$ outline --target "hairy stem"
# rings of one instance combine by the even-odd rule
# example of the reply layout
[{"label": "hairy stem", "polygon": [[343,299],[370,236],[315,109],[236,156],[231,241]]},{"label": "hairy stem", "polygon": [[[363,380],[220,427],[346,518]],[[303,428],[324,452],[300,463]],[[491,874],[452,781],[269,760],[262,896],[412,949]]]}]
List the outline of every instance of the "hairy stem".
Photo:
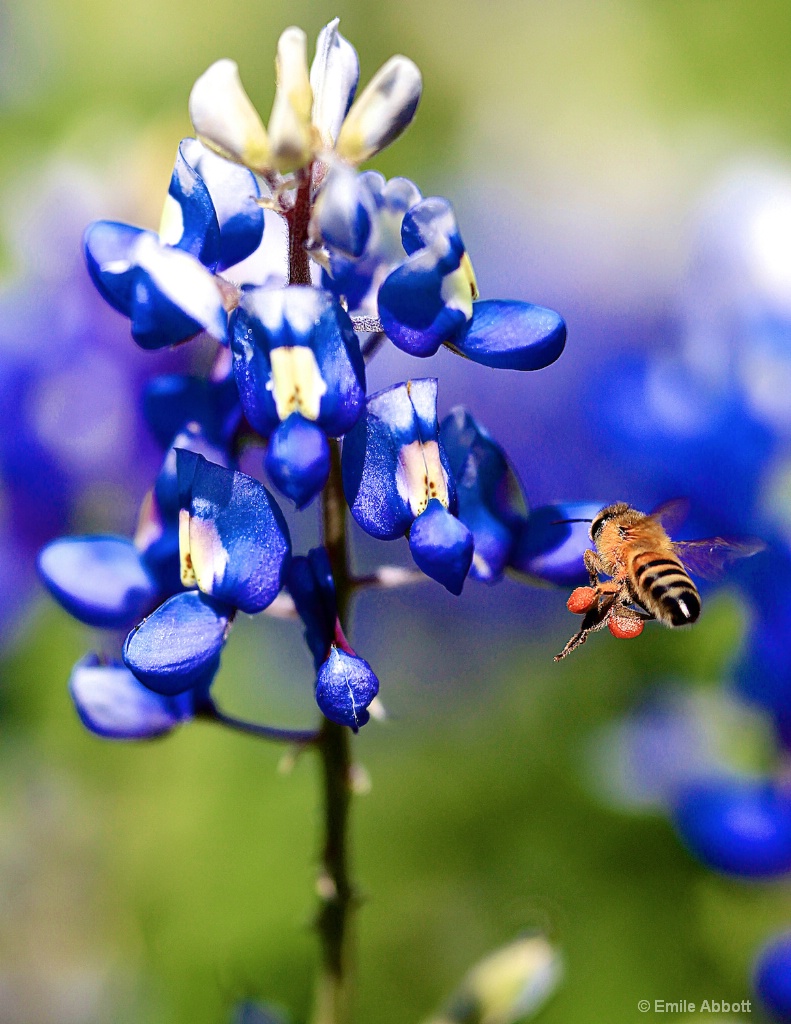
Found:
[{"label": "hairy stem", "polygon": [[289,284],[311,285],[310,260],[305,246],[307,241],[311,207],[311,171],[309,167],[304,173],[298,187],[294,205],[286,217],[289,230]]},{"label": "hairy stem", "polygon": [[[317,889],[321,903],[316,924],[321,944],[321,962],[312,1024],[345,1024],[350,1018],[350,918],[355,899],[349,872],[348,828],[351,796],[351,753],[349,729],[324,719],[316,747],[321,760],[324,804],[324,835]],[[347,544],[345,504],[340,473],[340,455],[338,441],[332,441],[332,460],[330,477],[322,497],[323,536],[334,574],[341,623],[345,629],[352,590]]]}]

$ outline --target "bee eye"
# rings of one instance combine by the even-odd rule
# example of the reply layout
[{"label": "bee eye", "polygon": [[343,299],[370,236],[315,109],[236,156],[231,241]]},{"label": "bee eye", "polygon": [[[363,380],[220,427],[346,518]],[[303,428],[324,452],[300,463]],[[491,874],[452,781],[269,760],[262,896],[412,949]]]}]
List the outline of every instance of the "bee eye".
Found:
[{"label": "bee eye", "polygon": [[627,531],[626,528],[621,526],[622,527],[618,527],[618,529],[619,535],[621,539],[625,539]]}]

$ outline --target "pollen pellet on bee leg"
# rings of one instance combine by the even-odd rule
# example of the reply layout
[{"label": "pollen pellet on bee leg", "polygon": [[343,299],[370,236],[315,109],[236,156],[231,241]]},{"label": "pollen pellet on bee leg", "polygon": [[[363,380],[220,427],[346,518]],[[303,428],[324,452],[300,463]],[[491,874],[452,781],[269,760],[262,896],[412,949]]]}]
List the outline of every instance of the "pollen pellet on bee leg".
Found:
[{"label": "pollen pellet on bee leg", "polygon": [[608,622],[608,629],[614,637],[621,639],[629,639],[634,638],[640,635],[644,628],[644,621],[640,618],[629,616],[620,616],[612,615]]},{"label": "pollen pellet on bee leg", "polygon": [[595,588],[582,586],[575,589],[570,596],[567,602],[567,607],[570,612],[577,614],[583,614],[589,611],[593,606],[597,599],[597,592]]}]

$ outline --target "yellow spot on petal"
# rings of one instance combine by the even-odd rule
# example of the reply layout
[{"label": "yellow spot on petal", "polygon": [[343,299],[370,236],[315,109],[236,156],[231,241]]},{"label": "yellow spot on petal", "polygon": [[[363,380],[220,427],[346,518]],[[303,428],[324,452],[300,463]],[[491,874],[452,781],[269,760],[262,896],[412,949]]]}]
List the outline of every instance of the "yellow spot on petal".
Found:
[{"label": "yellow spot on petal", "polygon": [[221,541],[212,522],[192,516],[189,520],[189,551],[192,567],[197,585],[202,592],[210,595],[214,593],[216,585],[223,581],[228,562],[228,554]]},{"label": "yellow spot on petal", "polygon": [[164,244],[175,246],[181,241],[184,231],[183,212],[181,206],[173,196],[168,194],[165,199],[159,230],[160,241]]},{"label": "yellow spot on petal", "polygon": [[461,259],[460,267],[469,285],[472,300],[477,300],[479,297],[479,291],[476,277],[472,263],[468,253],[465,251]]},{"label": "yellow spot on petal", "polygon": [[417,440],[401,448],[396,475],[397,490],[408,503],[412,512],[416,516],[420,515],[426,508],[430,499],[437,498],[446,509],[449,504],[447,476],[441,464],[437,441],[422,442]]},{"label": "yellow spot on petal", "polygon": [[179,537],[180,575],[181,582],[184,587],[193,588],[197,586],[197,582],[191,556],[189,536],[190,530],[190,516],[188,510],[182,508],[179,513],[179,521],[178,525]]},{"label": "yellow spot on petal", "polygon": [[459,267],[444,277],[441,289],[441,295],[444,302],[449,308],[461,311],[467,319],[471,319],[473,299],[477,294],[477,288],[471,264],[465,253]]},{"label": "yellow spot on petal", "polygon": [[322,397],[327,391],[327,386],[321,375],[315,355],[310,348],[303,346],[273,348],[270,353],[270,360],[272,373],[270,385],[276,405],[278,416],[282,422],[294,412],[298,412],[307,419],[314,421],[318,419]]}]

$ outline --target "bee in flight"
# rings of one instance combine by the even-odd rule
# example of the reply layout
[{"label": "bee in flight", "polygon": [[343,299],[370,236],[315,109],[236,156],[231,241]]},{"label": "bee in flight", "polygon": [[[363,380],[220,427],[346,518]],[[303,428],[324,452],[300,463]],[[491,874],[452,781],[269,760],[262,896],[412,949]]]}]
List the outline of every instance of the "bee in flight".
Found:
[{"label": "bee in flight", "polygon": [[[642,632],[645,621],[654,619],[671,628],[694,623],[700,615],[701,599],[690,573],[708,579],[718,578],[731,561],[758,553],[766,546],[759,540],[734,541],[718,537],[692,541],[672,541],[668,532],[683,521],[689,505],[684,498],[664,503],[648,515],[621,502],[604,507],[591,521],[590,536],[596,550],[586,550],[583,557],[591,585],[575,589],[568,601],[569,610],[585,616],[581,628],[554,659],[559,661],[586,641],[588,634],[607,626],[612,634],[619,638],[635,637]],[[609,580],[600,581],[600,574],[608,576]],[[590,520],[565,520],[570,522]]]}]

